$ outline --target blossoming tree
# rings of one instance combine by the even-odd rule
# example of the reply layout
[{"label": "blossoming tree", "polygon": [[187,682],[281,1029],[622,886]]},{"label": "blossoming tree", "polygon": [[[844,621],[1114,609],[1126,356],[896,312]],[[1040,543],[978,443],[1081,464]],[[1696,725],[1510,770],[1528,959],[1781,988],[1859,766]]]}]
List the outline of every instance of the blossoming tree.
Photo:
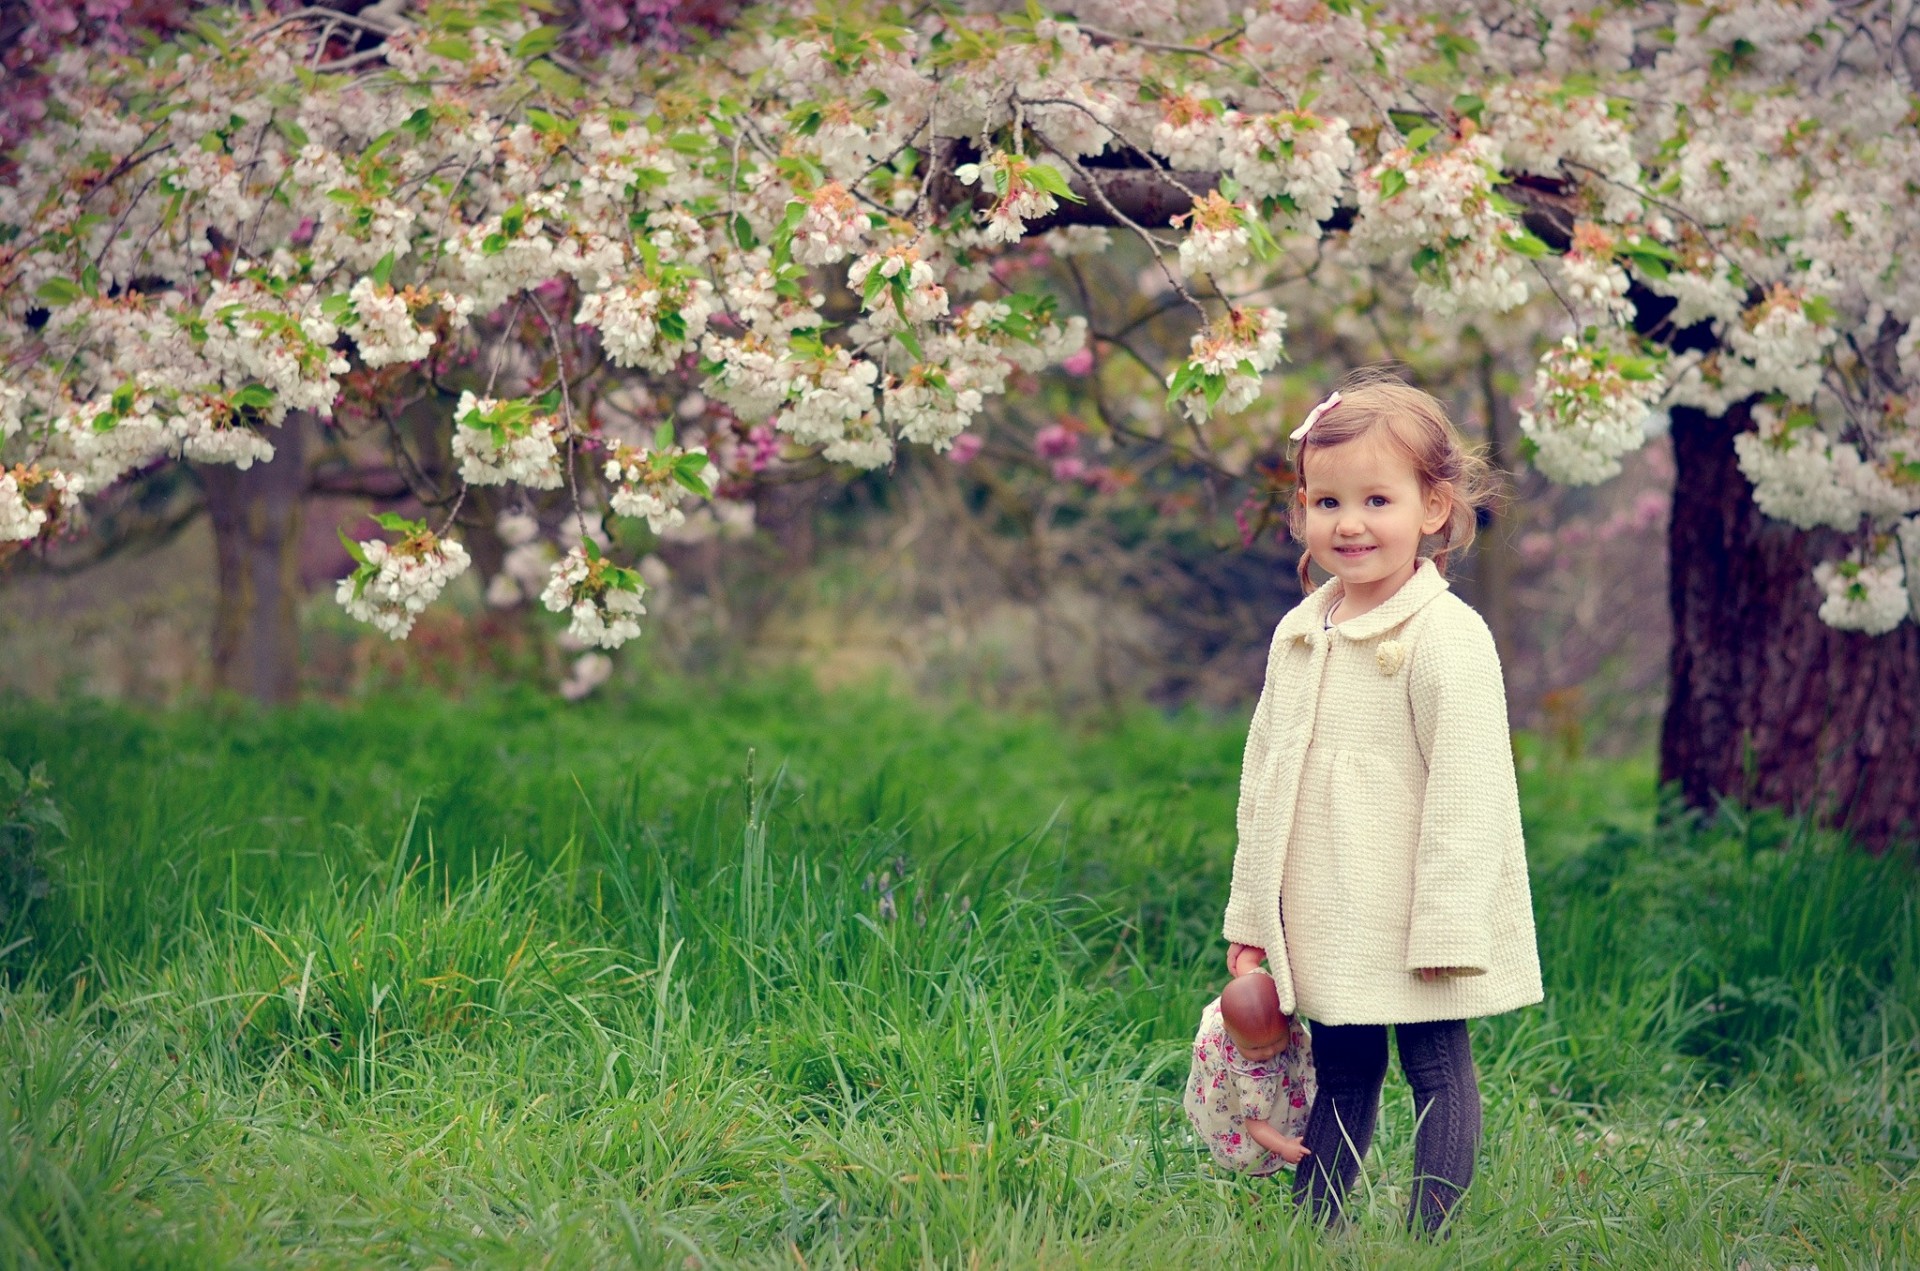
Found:
[{"label": "blossoming tree", "polygon": [[[1248,411],[1283,354],[1287,315],[1271,302],[1272,270],[1312,258],[1325,278],[1366,262],[1398,261],[1427,311],[1550,330],[1521,422],[1534,464],[1566,482],[1605,480],[1664,410],[1682,463],[1674,520],[1675,681],[1664,765],[1691,795],[1843,800],[1869,836],[1920,819],[1920,797],[1901,776],[1920,734],[1920,653],[1908,565],[1920,563],[1920,294],[1914,242],[1920,163],[1909,19],[1885,3],[1481,4],[1264,1],[1253,6],[1090,0],[1060,8],[763,6],[726,39],[674,59],[598,70],[557,55],[557,31],[520,5],[203,13],[193,33],[136,56],[70,51],[54,63],[50,117],[16,152],[18,180],[0,192],[6,381],[0,385],[0,539],[21,544],[78,524],[86,496],[156,462],[264,465],[289,419],[325,418],[411,378],[455,399],[442,422],[458,472],[423,521],[388,520],[385,537],[358,543],[340,603],[397,639],[468,561],[454,530],[468,488],[565,489],[580,523],[540,596],[586,642],[612,647],[637,631],[645,580],[599,545],[588,519],[608,510],[664,528],[771,443],[863,468],[887,465],[900,445],[952,447],[1012,377],[1079,353],[1088,318],[1052,291],[997,283],[995,255],[1038,234],[1062,255],[1126,235],[1146,245],[1194,325],[1188,357],[1165,369],[1168,413],[1196,453],[1234,413]],[[678,433],[613,409],[630,386],[698,381],[719,407]]]}]

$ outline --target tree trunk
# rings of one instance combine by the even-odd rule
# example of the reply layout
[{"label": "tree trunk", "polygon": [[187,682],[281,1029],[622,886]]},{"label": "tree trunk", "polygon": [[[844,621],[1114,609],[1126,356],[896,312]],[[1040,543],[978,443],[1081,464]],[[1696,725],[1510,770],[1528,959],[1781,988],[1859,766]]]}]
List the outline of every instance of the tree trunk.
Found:
[{"label": "tree trunk", "polygon": [[266,703],[292,702],[298,691],[299,653],[296,606],[299,537],[305,489],[306,438],[313,421],[306,412],[291,412],[272,438],[276,449],[272,461],[241,471],[229,465],[197,465],[215,536],[218,595],[212,638],[213,670],[217,686]]},{"label": "tree trunk", "polygon": [[1836,553],[1840,537],[1828,531],[1805,532],[1760,514],[1736,462],[1732,439],[1752,426],[1749,406],[1743,403],[1721,417],[1690,409],[1674,410],[1672,431],[1678,475],[1670,529],[1671,693],[1661,744],[1661,777],[1678,784],[1688,804],[1708,809],[1722,795],[1747,805],[1776,805],[1842,825],[1875,850],[1912,835],[1920,824],[1920,628],[1909,622],[1880,637],[1834,630],[1818,619],[1819,590],[1812,580],[1813,564]]}]

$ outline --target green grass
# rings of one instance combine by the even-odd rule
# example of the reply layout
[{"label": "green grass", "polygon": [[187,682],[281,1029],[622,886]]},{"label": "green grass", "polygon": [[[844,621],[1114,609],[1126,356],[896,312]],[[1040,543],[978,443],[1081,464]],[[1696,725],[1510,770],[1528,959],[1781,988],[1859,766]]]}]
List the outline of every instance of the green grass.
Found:
[{"label": "green grass", "polygon": [[1920,1263],[1920,944],[1911,858],[1869,859],[1767,816],[1656,825],[1647,766],[1557,761],[1526,745],[1520,757],[1549,1002],[1474,1026],[1487,1115],[1482,1169],[1448,1246],[1423,1245],[1400,1232],[1412,1148],[1405,1086],[1393,1077],[1357,1225],[1331,1237],[1300,1224],[1277,1187],[1217,1173],[1188,1138],[1176,1097],[1197,1012],[1223,971],[1219,939],[1243,721],[1142,713],[1081,728],[765,681],[716,689],[662,684],[646,697],[571,708],[512,693],[456,705],[416,696],[289,712],[140,714],[103,706],[0,706],[0,757],[45,761],[71,834],[42,853],[50,894],[8,917],[0,1018],[0,1265],[197,1267],[425,1265],[1188,1266],[1896,1266]]}]

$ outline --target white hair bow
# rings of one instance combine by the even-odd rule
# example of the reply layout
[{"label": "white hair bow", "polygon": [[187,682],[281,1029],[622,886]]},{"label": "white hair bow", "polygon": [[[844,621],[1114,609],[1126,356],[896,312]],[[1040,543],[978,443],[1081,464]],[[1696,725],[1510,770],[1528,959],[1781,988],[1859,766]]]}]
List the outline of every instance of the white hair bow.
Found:
[{"label": "white hair bow", "polygon": [[1340,404],[1342,397],[1337,390],[1315,406],[1308,414],[1303,423],[1290,434],[1290,440],[1296,442],[1303,440],[1322,416]]}]

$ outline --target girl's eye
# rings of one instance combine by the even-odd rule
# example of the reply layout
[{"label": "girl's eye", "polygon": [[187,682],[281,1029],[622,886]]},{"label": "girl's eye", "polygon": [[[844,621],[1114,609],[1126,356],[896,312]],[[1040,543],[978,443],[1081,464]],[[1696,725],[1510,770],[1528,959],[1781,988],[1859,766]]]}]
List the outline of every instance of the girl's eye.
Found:
[{"label": "girl's eye", "polygon": [[1385,507],[1388,503],[1388,499],[1384,496],[1376,495],[1370,497],[1368,501],[1370,506],[1379,507]]},{"label": "girl's eye", "polygon": [[1338,507],[1338,503],[1337,499],[1328,496],[1324,496],[1317,501],[1317,506],[1325,510],[1330,510]]}]

